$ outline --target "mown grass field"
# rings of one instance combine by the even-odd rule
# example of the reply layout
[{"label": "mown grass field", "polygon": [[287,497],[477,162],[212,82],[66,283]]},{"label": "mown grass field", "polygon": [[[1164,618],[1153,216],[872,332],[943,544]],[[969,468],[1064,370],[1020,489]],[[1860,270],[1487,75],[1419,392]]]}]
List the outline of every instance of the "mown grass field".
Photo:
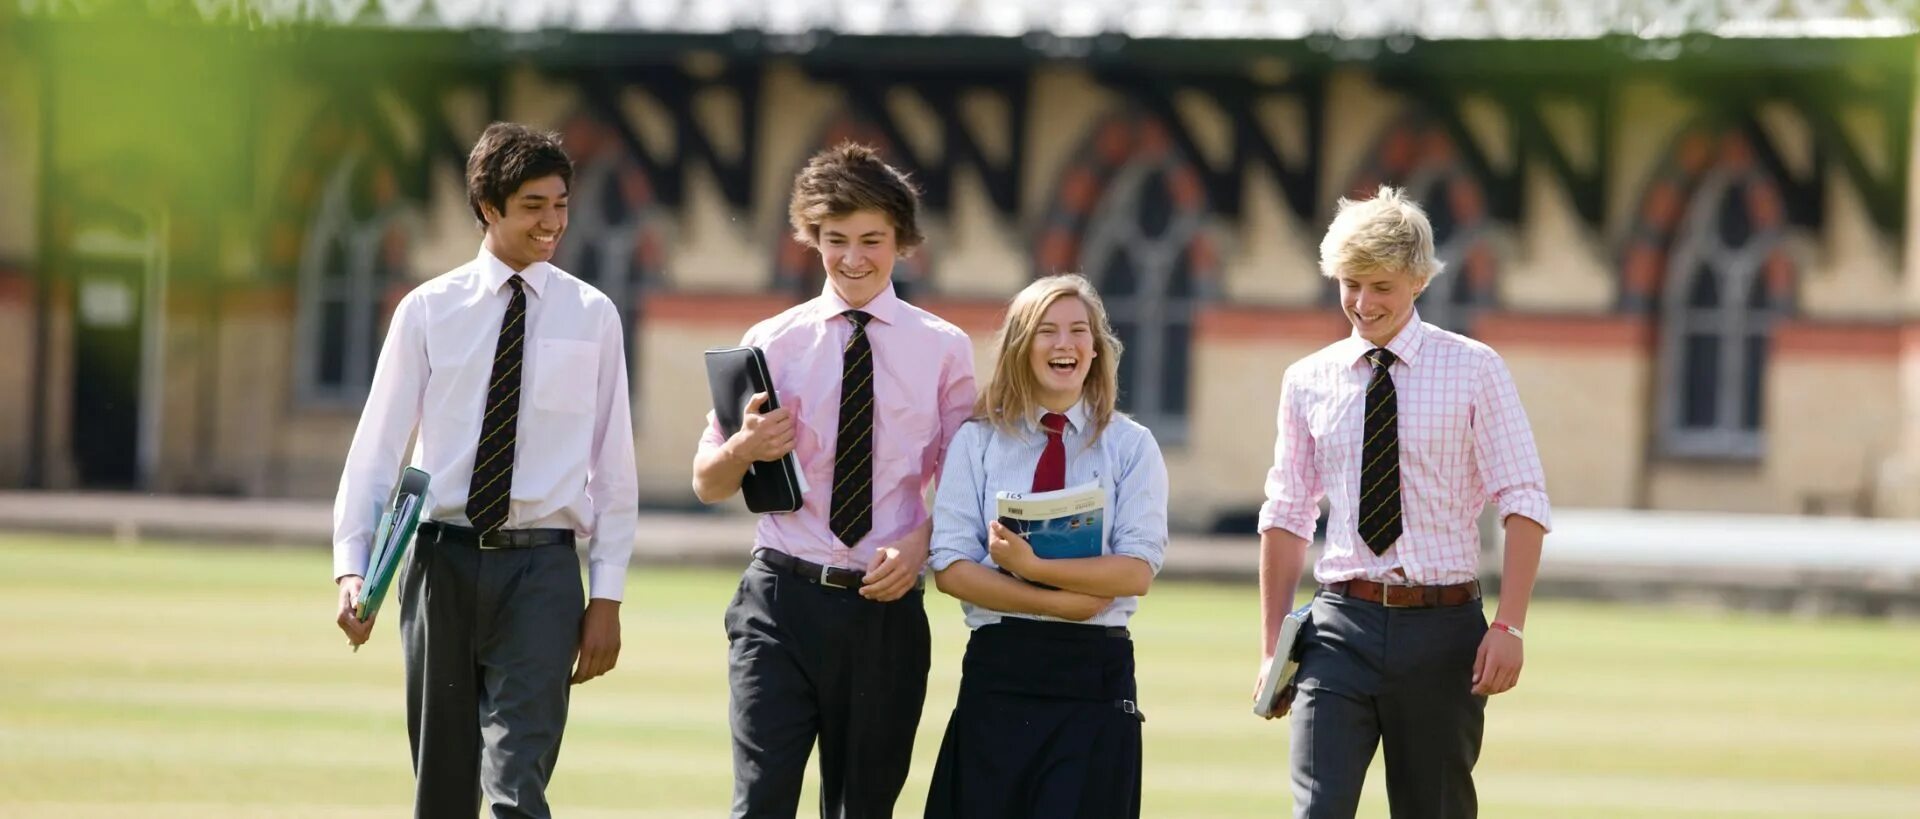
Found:
[{"label": "mown grass field", "polygon": [[[0,536],[0,817],[392,817],[405,815],[411,798],[398,643],[390,618],[357,655],[333,627],[328,561],[323,552],[114,544],[87,539]],[[1920,816],[1920,628],[1911,623],[1798,619],[1696,610],[1545,602],[1530,617],[1528,666],[1520,688],[1493,700],[1478,780],[1485,817]],[[565,817],[711,817],[723,815],[731,792],[721,611],[737,577],[731,572],[651,568],[634,572],[624,615],[625,653],[615,674],[579,689],[551,798]],[[1255,596],[1252,587],[1166,583],[1157,587],[1135,622],[1146,723],[1146,809],[1149,818],[1288,816],[1286,731],[1246,713],[1255,655]],[[933,594],[934,668],[913,771],[898,814],[916,817],[956,686],[965,633],[955,604]],[[1387,815],[1378,759],[1362,815]]]}]

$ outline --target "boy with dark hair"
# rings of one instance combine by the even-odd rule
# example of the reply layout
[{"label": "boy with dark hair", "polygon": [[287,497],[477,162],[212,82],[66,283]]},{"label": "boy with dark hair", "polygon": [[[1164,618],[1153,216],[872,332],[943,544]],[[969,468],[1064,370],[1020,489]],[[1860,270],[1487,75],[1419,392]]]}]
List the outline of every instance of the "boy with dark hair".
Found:
[{"label": "boy with dark hair", "polygon": [[796,180],[788,212],[798,240],[819,250],[828,280],[821,295],[752,327],[741,343],[763,349],[782,408],[761,413],[765,394],[749,401],[741,430],[726,437],[711,414],[694,462],[693,489],[706,504],[732,497],[750,465],[795,453],[809,489],[798,512],[761,517],[750,564],[726,613],[735,776],[733,817],[794,817],[807,762],[817,738],[821,755],[821,814],[846,819],[890,817],[907,772],[925,693],[930,646],[921,579],[932,527],[924,499],[954,434],[967,417],[975,397],[971,343],[958,328],[897,298],[890,283],[894,263],[923,241],[917,225],[918,196],[906,177],[863,145],[843,144],[815,156]]},{"label": "boy with dark hair", "polygon": [[[567,199],[573,168],[556,135],[498,122],[479,137],[467,164],[467,194],[485,235],[477,258],[412,290],[396,308],[344,470],[334,512],[334,572],[339,590],[338,624],[355,646],[369,638],[374,621],[357,621],[352,603],[362,584],[379,510],[389,497],[410,437],[419,432],[411,463],[432,476],[421,525],[400,581],[400,620],[406,668],[409,735],[416,775],[415,816],[473,819],[483,790],[495,818],[551,816],[545,797],[565,726],[570,683],[583,683],[612,669],[620,651],[618,612],[637,522],[637,483],[620,312],[602,293],[548,263],[567,225]],[[590,602],[584,601],[576,543],[587,541]]]}]

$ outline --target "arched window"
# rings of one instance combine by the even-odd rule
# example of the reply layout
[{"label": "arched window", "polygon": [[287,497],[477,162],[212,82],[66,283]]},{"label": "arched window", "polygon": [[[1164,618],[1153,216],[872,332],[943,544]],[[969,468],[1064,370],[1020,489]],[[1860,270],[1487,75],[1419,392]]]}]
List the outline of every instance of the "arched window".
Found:
[{"label": "arched window", "polygon": [[318,194],[300,251],[298,264],[297,355],[295,366],[296,396],[303,402],[358,404],[366,398],[381,343],[383,300],[388,283],[404,278],[407,247],[399,221],[409,208],[398,195],[392,168],[369,160],[363,150],[344,154],[318,181]]},{"label": "arched window", "polygon": [[1792,283],[1792,264],[1781,245],[1785,235],[1780,191],[1770,178],[1744,160],[1744,149],[1706,171],[1693,190],[1669,259],[1661,301],[1661,432],[1664,451],[1674,455],[1753,458],[1761,455],[1765,380],[1770,332]]},{"label": "arched window", "polygon": [[1095,282],[1125,348],[1120,365],[1120,407],[1145,423],[1178,439],[1184,432],[1188,412],[1194,301],[1193,273],[1188,249],[1204,224],[1204,210],[1177,206],[1170,180],[1193,172],[1171,153],[1134,159],[1116,172],[1085,231],[1081,250],[1081,270]]},{"label": "arched window", "polygon": [[1197,167],[1175,146],[1164,124],[1143,112],[1131,111],[1112,116],[1095,126],[1059,182],[1054,203],[1036,247],[1037,273],[1080,272],[1095,283],[1125,349],[1120,361],[1118,406],[1154,431],[1163,442],[1178,443],[1186,438],[1190,407],[1194,310],[1218,276],[1218,254],[1209,232],[1207,195]]}]

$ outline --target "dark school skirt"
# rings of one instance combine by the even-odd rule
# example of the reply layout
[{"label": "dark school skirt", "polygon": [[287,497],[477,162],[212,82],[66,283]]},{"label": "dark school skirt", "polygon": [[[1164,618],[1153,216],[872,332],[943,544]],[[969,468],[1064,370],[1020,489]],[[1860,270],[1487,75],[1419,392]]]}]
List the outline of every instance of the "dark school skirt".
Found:
[{"label": "dark school skirt", "polygon": [[950,717],[929,792],[925,816],[929,819],[1127,819],[1140,816],[1142,715],[1136,703],[1133,648],[1126,628],[1037,621],[1011,617],[973,631],[965,654],[959,700]]}]

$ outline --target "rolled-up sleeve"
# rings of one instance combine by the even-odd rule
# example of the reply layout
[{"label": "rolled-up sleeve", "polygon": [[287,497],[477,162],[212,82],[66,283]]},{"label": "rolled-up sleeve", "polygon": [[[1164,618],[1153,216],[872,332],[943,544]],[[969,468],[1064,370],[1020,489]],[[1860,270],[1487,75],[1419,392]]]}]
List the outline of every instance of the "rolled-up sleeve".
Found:
[{"label": "rolled-up sleeve", "polygon": [[[711,410],[705,416],[706,422],[697,446],[697,452],[703,454],[709,450],[718,448],[726,443],[728,435],[721,427],[715,411]],[[743,336],[739,346],[763,346],[757,334],[760,328],[757,324]]]},{"label": "rolled-up sleeve", "polygon": [[1274,448],[1274,459],[1265,482],[1265,500],[1259,513],[1258,530],[1261,534],[1273,528],[1280,528],[1309,541],[1313,541],[1319,502],[1324,494],[1323,485],[1314,460],[1314,441],[1306,419],[1302,388],[1306,373],[1297,366],[1289,369],[1284,378],[1277,416],[1277,433]]},{"label": "rolled-up sleeve", "polygon": [[1112,534],[1112,553],[1140,559],[1148,564],[1157,576],[1162,566],[1168,537],[1168,514],[1169,480],[1164,458],[1152,433],[1143,429],[1124,466],[1117,474],[1115,489],[1115,519]]},{"label": "rolled-up sleeve", "polygon": [[987,558],[987,518],[983,476],[980,469],[988,436],[981,434],[984,422],[962,424],[949,445],[935,494],[932,531],[928,562],[933,571],[941,571],[958,561],[967,560],[983,564]]},{"label": "rolled-up sleeve", "polygon": [[1538,522],[1544,528],[1551,530],[1550,509],[1543,470],[1529,422],[1508,369],[1503,360],[1495,354],[1481,370],[1480,385],[1472,408],[1475,452],[1481,482],[1503,521],[1509,516],[1518,514]]}]

